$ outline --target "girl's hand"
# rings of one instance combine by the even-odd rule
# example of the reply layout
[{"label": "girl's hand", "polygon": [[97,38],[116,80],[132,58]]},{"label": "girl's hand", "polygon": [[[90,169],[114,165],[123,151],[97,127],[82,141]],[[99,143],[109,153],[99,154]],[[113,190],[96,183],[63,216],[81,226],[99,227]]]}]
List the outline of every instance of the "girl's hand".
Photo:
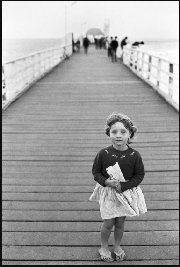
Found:
[{"label": "girl's hand", "polygon": [[105,180],[105,185],[113,188],[116,189],[117,185],[118,187],[119,182],[114,180],[112,180],[108,178],[108,179]]},{"label": "girl's hand", "polygon": [[116,187],[116,192],[118,193],[122,193],[120,181]]}]

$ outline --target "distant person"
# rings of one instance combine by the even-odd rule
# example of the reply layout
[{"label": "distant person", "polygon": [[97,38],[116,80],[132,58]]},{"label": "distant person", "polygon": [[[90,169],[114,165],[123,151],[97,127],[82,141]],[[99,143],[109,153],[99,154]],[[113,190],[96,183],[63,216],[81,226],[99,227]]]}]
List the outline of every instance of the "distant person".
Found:
[{"label": "distant person", "polygon": [[80,40],[78,39],[76,43],[77,50],[79,53],[80,49]]},{"label": "distant person", "polygon": [[123,47],[127,45],[127,41],[128,37],[125,37],[121,42],[121,48],[123,51]]},{"label": "distant person", "polygon": [[107,37],[105,37],[103,43],[103,47],[106,51],[108,44],[108,42]]},{"label": "distant person", "polygon": [[87,54],[88,53],[88,49],[90,42],[88,38],[87,39],[87,35],[83,40],[84,53]]},{"label": "distant person", "polygon": [[74,39],[72,36],[72,47],[73,53],[76,52],[75,44]]},{"label": "distant person", "polygon": [[98,49],[98,42],[97,38],[94,37],[94,40],[95,48]]},{"label": "distant person", "polygon": [[111,57],[111,43],[113,39],[113,37],[110,37],[110,41],[109,39],[108,44],[107,53],[108,57]]},{"label": "distant person", "polygon": [[99,45],[100,49],[104,48],[104,39],[106,38],[102,37],[99,39]]},{"label": "distant person", "polygon": [[[119,56],[122,61],[123,57],[123,50],[124,46],[125,46],[129,43],[127,41],[128,37],[126,37],[123,39],[122,40],[120,44],[121,48],[121,51],[119,51],[120,55],[121,56]],[[120,50],[120,49],[119,48],[119,50]]]},{"label": "distant person", "polygon": [[111,56],[112,62],[117,62],[117,58],[116,54],[118,46],[117,36],[116,35],[114,40],[112,40],[111,45]]}]

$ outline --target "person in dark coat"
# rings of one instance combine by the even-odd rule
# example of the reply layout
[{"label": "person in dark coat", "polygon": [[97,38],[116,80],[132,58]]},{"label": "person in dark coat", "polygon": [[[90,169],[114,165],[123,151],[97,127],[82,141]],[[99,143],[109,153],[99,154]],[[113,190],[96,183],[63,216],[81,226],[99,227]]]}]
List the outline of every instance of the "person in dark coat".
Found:
[{"label": "person in dark coat", "polygon": [[123,47],[127,44],[127,41],[128,37],[125,37],[121,42],[121,48],[123,51]]},{"label": "person in dark coat", "polygon": [[90,42],[88,38],[87,39],[87,35],[83,40],[84,53],[87,54],[88,53],[88,49]]},{"label": "person in dark coat", "polygon": [[113,39],[113,36],[112,38],[111,36],[110,41],[108,41],[108,45],[107,52],[108,57],[111,57],[111,43]]},{"label": "person in dark coat", "polygon": [[72,51],[73,53],[76,52],[74,38],[72,33]]},{"label": "person in dark coat", "polygon": [[103,47],[104,37],[101,37],[99,40],[99,46],[101,50]]},{"label": "person in dark coat", "polygon": [[94,38],[95,48],[98,49],[98,39],[96,38]]},{"label": "person in dark coat", "polygon": [[112,58],[112,62],[115,62],[113,61],[117,62],[117,58],[116,53],[118,46],[117,36],[116,35],[114,40],[112,40],[111,45],[111,49],[112,53],[111,58]]},{"label": "person in dark coat", "polygon": [[76,43],[77,50],[79,53],[80,49],[80,40],[78,39]]}]

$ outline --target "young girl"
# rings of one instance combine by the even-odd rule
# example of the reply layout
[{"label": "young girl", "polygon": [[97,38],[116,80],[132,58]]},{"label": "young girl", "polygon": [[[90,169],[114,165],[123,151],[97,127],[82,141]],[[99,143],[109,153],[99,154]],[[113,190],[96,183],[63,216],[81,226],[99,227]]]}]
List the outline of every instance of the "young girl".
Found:
[{"label": "young girl", "polygon": [[[106,133],[110,138],[112,145],[100,150],[98,154],[96,155],[92,169],[94,180],[100,184],[102,189],[106,187],[109,187],[119,193],[120,193],[138,186],[142,181],[144,177],[144,167],[141,156],[138,151],[128,146],[137,129],[126,115],[115,113],[108,116],[106,124]],[[101,201],[101,195],[99,200],[101,216],[103,220],[101,231],[101,247],[99,251],[102,260],[110,262],[114,260],[111,255],[111,253],[108,248],[108,240],[113,226],[115,226],[114,231],[114,238],[115,242],[114,247],[114,251],[117,261],[123,260],[126,256],[124,250],[120,246],[120,245],[124,230],[124,224],[126,216],[129,216],[121,203],[114,200],[111,194],[111,200],[106,196],[109,202]],[[118,163],[122,172],[126,182],[118,182],[110,178],[107,172],[107,168],[116,164]],[[92,195],[89,200],[93,200],[93,199]],[[103,190],[101,190],[102,194],[103,194]],[[106,195],[108,194],[106,190]]]}]

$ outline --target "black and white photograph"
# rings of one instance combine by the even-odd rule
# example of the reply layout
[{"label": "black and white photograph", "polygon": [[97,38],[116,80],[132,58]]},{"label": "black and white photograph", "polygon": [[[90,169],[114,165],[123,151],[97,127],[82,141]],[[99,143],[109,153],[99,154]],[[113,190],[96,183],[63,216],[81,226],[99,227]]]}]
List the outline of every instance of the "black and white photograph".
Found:
[{"label": "black and white photograph", "polygon": [[2,265],[179,265],[179,1],[2,1]]}]

